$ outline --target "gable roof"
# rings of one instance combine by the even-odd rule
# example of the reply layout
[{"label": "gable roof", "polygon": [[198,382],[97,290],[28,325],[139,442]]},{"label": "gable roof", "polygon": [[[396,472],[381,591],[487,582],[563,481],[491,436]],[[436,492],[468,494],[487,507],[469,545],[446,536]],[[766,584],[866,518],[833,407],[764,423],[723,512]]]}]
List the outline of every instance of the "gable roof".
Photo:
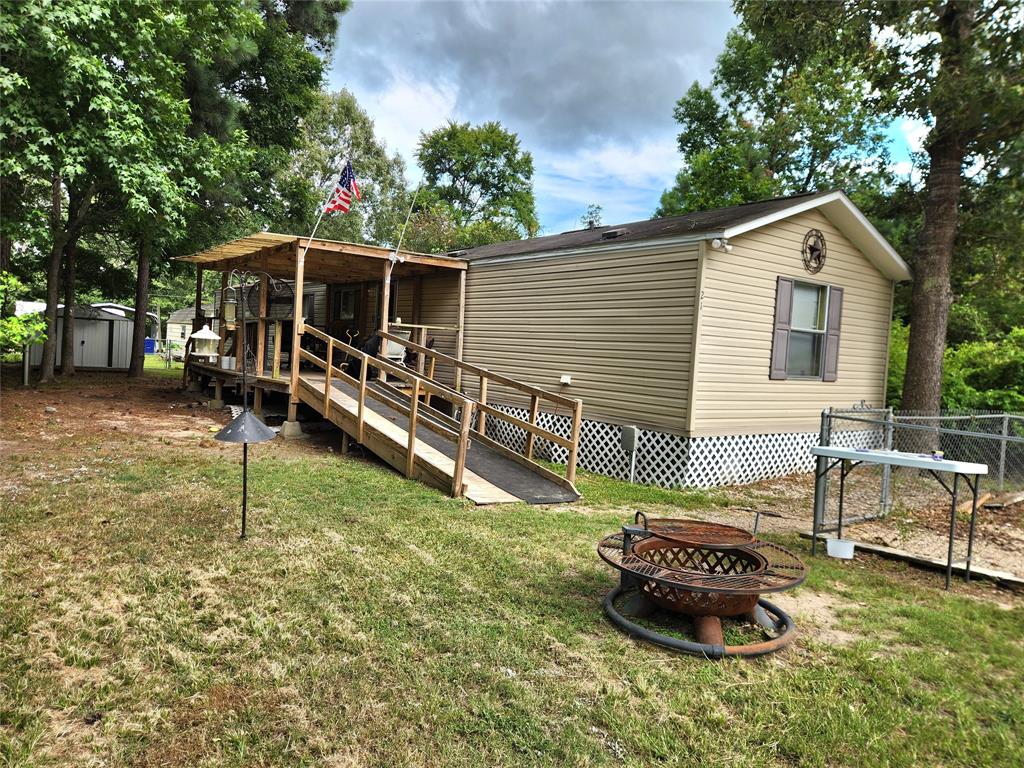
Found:
[{"label": "gable roof", "polygon": [[[190,325],[195,315],[195,306],[191,305],[186,307],[172,312],[167,319],[167,323],[183,324]],[[214,313],[214,307],[213,303],[202,303],[202,310],[205,318],[211,318]]]},{"label": "gable roof", "polygon": [[715,238],[730,238],[809,210],[818,209],[887,277],[893,280],[910,280],[911,273],[907,264],[843,192],[837,190],[790,196],[675,216],[611,226],[602,226],[523,240],[489,244],[465,251],[449,253],[471,261],[528,255],[566,255],[574,251],[659,241],[684,243]]}]

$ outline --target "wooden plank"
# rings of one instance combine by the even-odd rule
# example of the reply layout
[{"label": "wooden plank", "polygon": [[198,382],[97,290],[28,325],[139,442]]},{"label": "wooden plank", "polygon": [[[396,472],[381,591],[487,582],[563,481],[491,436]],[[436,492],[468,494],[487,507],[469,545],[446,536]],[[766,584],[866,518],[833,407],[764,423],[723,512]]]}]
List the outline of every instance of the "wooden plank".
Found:
[{"label": "wooden plank", "polygon": [[577,400],[577,403],[574,409],[570,437],[571,446],[570,446],[566,473],[566,478],[570,483],[574,483],[576,475],[581,427],[582,421],[582,412],[583,404],[581,400]]},{"label": "wooden plank", "polygon": [[399,342],[415,351],[423,353],[475,375],[486,375],[492,382],[504,385],[530,395],[536,395],[551,402],[568,407],[574,407],[577,400],[532,386],[487,369],[468,363],[446,354],[433,350],[427,349],[413,342],[395,337],[388,333],[386,337]]},{"label": "wooden plank", "polygon": [[[858,541],[853,541],[856,549],[890,559],[899,560],[930,569],[945,571],[948,563],[945,559],[932,558],[918,555],[905,550],[882,545]],[[972,577],[977,576],[993,580],[1000,584],[1016,589],[1024,589],[1024,578],[1012,573],[978,566],[972,563],[970,572]],[[955,561],[952,566],[953,572],[962,575],[966,568],[966,561]],[[800,533],[801,538],[813,539],[813,532],[805,531]],[[830,538],[836,538],[830,534],[823,535],[819,533],[818,540],[823,542]]]},{"label": "wooden plank", "polygon": [[367,374],[368,368],[365,359],[360,367],[360,376],[358,384],[357,412],[358,416],[357,441],[360,445],[363,443],[364,436],[365,416],[365,401],[367,385]]},{"label": "wooden plank", "polygon": [[221,286],[219,291],[217,304],[218,330],[219,339],[218,344],[218,365],[223,357],[226,343],[226,333],[224,311],[224,300],[227,289],[229,276],[226,272],[221,275]]},{"label": "wooden plank", "polygon": [[304,269],[304,252],[296,248],[296,263],[293,289],[294,293],[293,320],[293,337],[289,360],[290,360],[291,397],[288,409],[288,420],[294,422],[297,416],[298,394],[298,380],[301,358],[299,354],[303,329],[303,291]]},{"label": "wooden plank", "polygon": [[[380,330],[383,334],[388,335],[389,321],[389,312],[391,285],[391,275],[392,263],[391,260],[384,262],[383,271],[381,297],[380,320]],[[384,368],[378,368],[379,372],[379,380],[383,382],[386,381],[386,373]],[[379,357],[384,357],[384,353],[386,348],[386,342],[382,342],[382,346]]]},{"label": "wooden plank", "polygon": [[[540,402],[538,395],[532,395],[531,402],[529,420],[530,427],[535,427],[539,416]],[[528,459],[532,459],[533,455],[535,435],[531,428],[527,433],[524,453]]]},{"label": "wooden plank", "polygon": [[272,375],[274,379],[280,379],[281,352],[282,342],[282,322],[279,320],[274,320],[274,349]]},{"label": "wooden plank", "polygon": [[463,407],[461,418],[460,432],[456,450],[455,464],[452,479],[452,487],[451,492],[453,496],[458,497],[462,495],[462,489],[466,454],[469,443],[469,434],[472,417],[472,404],[467,402]]},{"label": "wooden plank", "polygon": [[1024,491],[1019,491],[1002,494],[990,500],[981,506],[990,509],[1000,509],[1024,501]]},{"label": "wooden plank", "polygon": [[268,288],[269,280],[266,275],[261,275],[259,285],[259,315],[257,321],[257,349],[256,374],[261,376],[264,372],[264,364],[266,353],[266,320],[268,297]]},{"label": "wooden plank", "polygon": [[331,338],[328,343],[325,372],[324,412],[326,413],[329,407],[333,364],[334,338]]},{"label": "wooden plank", "polygon": [[[458,319],[458,329],[456,333],[456,357],[460,362],[463,356],[464,346],[465,309],[466,301],[466,272],[461,272],[459,276]],[[461,390],[461,385],[462,367],[456,367],[454,384],[454,388],[457,392]]]},{"label": "wooden plank", "polygon": [[571,440],[549,431],[527,421],[520,419],[505,412],[488,405],[476,404],[477,408],[523,429],[529,433],[550,441],[567,448],[571,448]]},{"label": "wooden plank", "polygon": [[[478,399],[481,404],[487,405],[487,396],[488,380],[486,376],[481,374],[479,378],[479,394]],[[487,415],[485,411],[481,408],[478,418],[478,426],[477,431],[482,435],[486,435],[486,419]]]},{"label": "wooden plank", "polygon": [[413,387],[410,397],[407,454],[406,473],[407,478],[412,478],[416,447],[416,435],[418,419],[419,399],[419,381],[417,380],[413,383]]}]

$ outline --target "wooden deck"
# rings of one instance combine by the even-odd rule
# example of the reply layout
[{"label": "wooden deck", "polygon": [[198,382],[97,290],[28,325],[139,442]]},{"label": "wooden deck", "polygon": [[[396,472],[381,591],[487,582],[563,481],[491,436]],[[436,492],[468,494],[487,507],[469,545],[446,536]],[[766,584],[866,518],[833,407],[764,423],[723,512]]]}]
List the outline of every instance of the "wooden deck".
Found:
[{"label": "wooden deck", "polygon": [[[290,374],[286,369],[276,378],[271,375],[247,373],[246,377],[250,385],[267,390],[286,393],[290,392]],[[232,384],[242,381],[241,370],[225,369],[209,363],[190,360],[187,366],[197,373],[219,379]]]}]

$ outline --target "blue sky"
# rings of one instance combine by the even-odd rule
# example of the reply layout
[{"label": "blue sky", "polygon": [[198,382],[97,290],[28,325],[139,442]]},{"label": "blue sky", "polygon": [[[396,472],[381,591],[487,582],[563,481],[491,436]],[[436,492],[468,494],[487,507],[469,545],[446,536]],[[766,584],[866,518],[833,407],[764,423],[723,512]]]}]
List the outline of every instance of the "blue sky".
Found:
[{"label": "blue sky", "polygon": [[[707,84],[734,17],[728,2],[531,2],[412,0],[398,2],[358,0],[342,21],[328,81],[332,89],[349,88],[374,120],[378,135],[407,161],[409,179],[416,182],[419,173],[413,155],[420,132],[432,130],[450,119],[475,123],[497,119],[520,136],[523,148],[533,153],[538,212],[544,234],[576,229],[589,203],[601,204],[606,225],[648,218],[680,166],[672,105],[695,79]],[[909,172],[910,149],[919,145],[920,127],[902,122],[892,126],[893,156],[900,169]]]}]

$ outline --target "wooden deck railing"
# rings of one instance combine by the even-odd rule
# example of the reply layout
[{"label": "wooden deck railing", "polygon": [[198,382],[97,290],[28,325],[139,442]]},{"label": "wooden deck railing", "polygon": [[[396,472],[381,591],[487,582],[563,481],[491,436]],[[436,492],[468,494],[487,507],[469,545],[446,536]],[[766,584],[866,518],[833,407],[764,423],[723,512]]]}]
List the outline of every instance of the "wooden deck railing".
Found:
[{"label": "wooden deck railing", "polygon": [[[486,419],[490,416],[504,421],[526,431],[526,439],[523,456],[533,464],[535,438],[540,438],[566,448],[568,452],[566,479],[572,484],[575,480],[582,416],[582,401],[547,391],[471,364],[454,357],[383,331],[377,331],[382,338],[396,342],[431,360],[428,369],[433,373],[435,361],[440,361],[479,379],[479,399],[473,402],[479,415],[476,432],[486,439]],[[489,383],[500,384],[530,397],[529,420],[520,419],[487,403]],[[568,438],[538,426],[537,422],[543,401],[571,409],[571,421],[570,434]],[[444,387],[448,392],[469,399],[463,393]]]},{"label": "wooden deck railing", "polygon": [[[413,371],[381,358],[369,355],[309,325],[304,325],[301,331],[327,344],[326,360],[300,347],[299,357],[324,370],[325,376],[323,415],[329,417],[332,380],[336,378],[354,386],[357,392],[357,442],[362,443],[365,429],[365,409],[367,396],[387,404],[409,419],[405,475],[412,477],[414,469],[417,427],[422,426],[454,442],[456,446],[455,464],[452,481],[452,495],[461,496],[463,492],[463,480],[471,426],[476,402],[436,382],[418,375]],[[398,378],[411,386],[409,406],[387,393],[402,394],[390,386],[368,386],[368,369],[372,366]],[[356,378],[343,369],[333,365],[334,350],[346,353],[349,357],[360,361],[360,376]],[[419,402],[421,392],[426,397],[439,397],[452,404],[454,413],[461,408],[461,417],[457,421],[426,403]]]}]

